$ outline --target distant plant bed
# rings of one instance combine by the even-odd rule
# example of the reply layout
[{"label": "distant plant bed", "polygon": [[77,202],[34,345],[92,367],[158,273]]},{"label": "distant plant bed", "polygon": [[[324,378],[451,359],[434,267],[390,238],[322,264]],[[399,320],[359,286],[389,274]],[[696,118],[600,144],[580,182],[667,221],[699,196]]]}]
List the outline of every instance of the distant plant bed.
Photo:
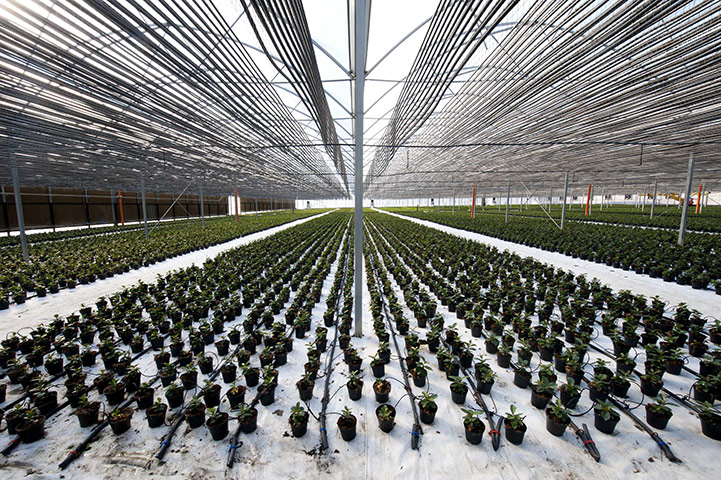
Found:
[{"label": "distant plant bed", "polygon": [[320,209],[304,211],[265,214],[258,216],[243,216],[237,224],[233,217],[208,219],[204,229],[199,221],[162,224],[150,234],[150,238],[146,240],[142,229],[104,235],[98,235],[32,244],[30,248],[30,263],[24,262],[20,246],[10,246],[2,249],[3,261],[0,265],[0,310],[10,305],[24,303],[30,292],[42,297],[64,288],[74,288],[80,284],[86,284],[158,262],[172,257],[215,245],[240,237],[319,213]]},{"label": "distant plant bed", "polygon": [[410,211],[406,209],[387,209],[400,214],[478,233],[525,245],[562,253],[570,256],[629,270],[700,289],[706,289],[713,281],[721,279],[721,235],[688,232],[684,246],[677,245],[677,232],[666,230],[624,227],[576,222],[568,222],[562,232],[548,219],[515,217],[506,224],[504,216],[492,215],[482,215],[472,220],[468,213],[452,215],[448,212],[443,213]]}]

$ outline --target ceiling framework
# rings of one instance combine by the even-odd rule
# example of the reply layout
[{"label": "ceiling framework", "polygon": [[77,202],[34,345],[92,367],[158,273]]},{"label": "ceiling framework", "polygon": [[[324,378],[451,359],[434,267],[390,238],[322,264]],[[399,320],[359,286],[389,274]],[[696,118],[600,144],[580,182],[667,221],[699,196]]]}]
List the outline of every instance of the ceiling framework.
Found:
[{"label": "ceiling framework", "polygon": [[[369,198],[449,197],[454,194],[469,196],[474,183],[484,196],[505,196],[509,180],[515,195],[562,190],[565,173],[570,172],[571,189],[594,184],[597,194],[638,192],[658,181],[660,191],[680,191],[685,182],[689,156],[693,151],[696,163],[694,181],[714,190],[721,187],[721,55],[721,3],[713,0],[697,1],[616,0],[603,2],[570,0],[550,2],[525,2],[503,21],[516,23],[513,28],[490,32],[491,38],[479,29],[485,42],[478,55],[465,65],[475,68],[459,88],[446,89],[442,103],[427,85],[446,84],[457,70],[449,67],[422,75],[416,67],[409,75],[421,94],[400,97],[384,136],[369,147],[376,149],[367,183]],[[413,66],[421,64],[439,43],[431,39],[432,27]],[[459,28],[443,41],[463,36],[468,30]],[[419,123],[420,112],[433,109],[426,120]],[[449,61],[448,54],[435,62]]]},{"label": "ceiling framework", "polygon": [[[349,195],[338,171],[323,158],[323,148],[316,147],[248,53],[213,3],[199,0],[68,0],[61,2],[8,0],[0,16],[0,116],[1,156],[18,164],[22,184],[137,190],[142,177],[150,190],[197,192],[202,181],[208,194],[226,194],[236,186],[243,195],[272,195],[278,198],[341,198]],[[9,168],[0,169],[0,182],[9,184]],[[314,109],[321,99],[317,96],[309,99]],[[331,132],[322,144],[334,144]],[[315,120],[323,124],[329,121],[320,114]],[[331,151],[341,157],[337,144]],[[305,75],[313,78],[312,68]]]}]

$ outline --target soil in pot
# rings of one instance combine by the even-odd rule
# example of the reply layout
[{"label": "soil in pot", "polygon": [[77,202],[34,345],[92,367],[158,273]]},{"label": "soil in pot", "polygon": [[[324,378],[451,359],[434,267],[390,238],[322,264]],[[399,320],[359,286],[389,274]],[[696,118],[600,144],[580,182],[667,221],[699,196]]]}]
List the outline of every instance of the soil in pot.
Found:
[{"label": "soil in pot", "polygon": [[188,424],[192,428],[197,428],[201,426],[205,423],[205,411],[206,407],[202,404],[195,408],[188,408],[184,413],[185,418]]}]

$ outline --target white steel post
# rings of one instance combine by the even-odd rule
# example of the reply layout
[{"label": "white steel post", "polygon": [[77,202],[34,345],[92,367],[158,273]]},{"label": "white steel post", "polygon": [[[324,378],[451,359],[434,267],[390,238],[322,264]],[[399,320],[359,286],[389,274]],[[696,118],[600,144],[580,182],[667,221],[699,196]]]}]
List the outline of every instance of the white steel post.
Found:
[{"label": "white steel post", "polygon": [[679,229],[678,242],[679,245],[683,245],[685,238],[685,233],[688,209],[688,199],[690,198],[695,158],[693,153],[691,153],[689,160],[687,177],[686,186],[684,191],[682,215]]},{"label": "white steel post", "polygon": [[564,188],[562,208],[562,212],[560,228],[562,231],[565,223],[566,209],[568,190],[568,180],[569,176],[567,171],[565,177],[564,184]]}]

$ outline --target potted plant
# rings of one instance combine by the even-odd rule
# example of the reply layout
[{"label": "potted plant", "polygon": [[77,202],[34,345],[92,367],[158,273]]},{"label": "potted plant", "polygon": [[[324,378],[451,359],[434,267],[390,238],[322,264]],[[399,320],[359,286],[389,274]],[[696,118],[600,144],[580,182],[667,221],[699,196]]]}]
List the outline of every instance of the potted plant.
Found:
[{"label": "potted plant", "polygon": [[104,388],[103,392],[109,405],[116,405],[120,403],[124,400],[126,391],[125,384],[121,382],[116,378],[110,380],[108,385]]},{"label": "potted plant", "polygon": [[357,420],[350,409],[346,406],[342,411],[340,417],[337,422],[337,425],[340,431],[342,437],[344,441],[350,441],[354,439],[356,435],[356,430]]},{"label": "potted plant", "polygon": [[146,411],[147,420],[150,428],[156,428],[164,424],[167,410],[168,406],[159,398]]},{"label": "potted plant", "polygon": [[377,354],[371,357],[371,363],[370,363],[373,375],[377,378],[383,377],[385,374],[385,364],[383,360],[379,358]]},{"label": "potted plant", "polygon": [[185,390],[189,390],[194,389],[197,385],[197,379],[198,373],[195,366],[191,363],[185,367],[184,372],[180,376],[183,387]]},{"label": "potted plant", "polygon": [[379,423],[379,427],[383,432],[388,433],[393,429],[396,412],[395,408],[391,405],[387,404],[383,404],[376,408],[376,416]]},{"label": "potted plant", "polygon": [[123,433],[130,429],[133,410],[131,407],[126,407],[122,408],[117,408],[112,411],[109,416],[108,421],[115,435],[118,435]]},{"label": "potted plant", "polygon": [[481,419],[482,411],[466,409],[462,409],[464,416],[463,422],[466,440],[472,445],[476,445],[481,442],[485,427]]},{"label": "potted plant", "polygon": [[183,404],[184,394],[184,390],[182,386],[176,382],[172,382],[166,389],[165,395],[168,402],[169,408],[177,408]]},{"label": "potted plant", "polygon": [[201,392],[205,404],[207,408],[216,407],[220,404],[220,399],[221,385],[216,384],[209,380],[205,380],[205,385]]},{"label": "potted plant", "polygon": [[438,395],[425,391],[423,391],[418,402],[420,411],[419,416],[422,423],[429,425],[434,422],[435,417],[438,407],[435,401]]},{"label": "potted plant", "polygon": [[15,431],[24,443],[32,443],[42,438],[45,433],[44,427],[45,417],[35,408],[25,408],[23,412],[20,423],[15,426]]},{"label": "potted plant", "polygon": [[349,380],[347,381],[346,386],[348,390],[349,396],[350,399],[355,401],[360,399],[362,395],[362,390],[363,386],[362,375],[360,372],[349,372],[348,375]]},{"label": "potted plant", "polygon": [[570,410],[563,405],[560,399],[546,408],[546,430],[553,435],[558,437],[562,436],[570,422]]},{"label": "potted plant", "polygon": [[228,413],[220,411],[217,407],[212,407],[208,409],[207,426],[212,438],[216,441],[221,440],[227,436],[228,432],[228,423],[229,417]]},{"label": "potted plant", "polygon": [[237,374],[237,366],[230,361],[226,361],[222,366],[220,370],[223,380],[223,382],[227,384],[235,381]]},{"label": "potted plant", "polygon": [[242,363],[241,368],[248,388],[258,385],[260,377],[260,372],[259,368],[250,366],[248,363]]},{"label": "potted plant", "polygon": [[154,392],[154,388],[150,386],[149,382],[144,383],[136,390],[134,398],[135,399],[140,410],[144,410],[150,407],[153,403]]},{"label": "potted plant", "polygon": [[629,378],[631,374],[628,372],[624,372],[622,371],[617,373],[612,377],[611,382],[611,391],[614,396],[621,398],[625,398],[627,395],[631,385]]},{"label": "potted plant", "polygon": [[256,430],[257,426],[257,417],[258,413],[256,408],[249,405],[240,404],[239,407],[238,418],[240,425],[241,431],[247,434],[251,433]]},{"label": "potted plant", "polygon": [[513,383],[518,387],[523,389],[527,388],[529,384],[531,379],[531,375],[528,364],[525,360],[519,360],[518,365],[514,369],[514,376]]},{"label": "potted plant", "polygon": [[532,394],[531,397],[531,402],[534,407],[542,410],[545,409],[553,395],[557,387],[555,383],[549,381],[547,377],[540,377],[538,381],[531,385]]},{"label": "potted plant", "polygon": [[310,378],[311,374],[306,372],[301,379],[295,383],[299,391],[300,400],[306,401],[312,398],[315,381]]},{"label": "potted plant", "polygon": [[663,381],[661,379],[660,372],[653,370],[651,370],[640,376],[640,385],[642,393],[646,396],[651,397],[658,397],[659,392],[663,385]]},{"label": "potted plant", "polygon": [[184,412],[184,416],[188,424],[192,428],[197,428],[201,426],[205,423],[205,413],[206,407],[197,396],[194,396],[188,403]]},{"label": "potted plant", "polygon": [[413,379],[414,385],[421,388],[425,386],[427,377],[428,367],[428,363],[422,358],[424,357],[419,357],[414,366],[410,371],[411,375]]},{"label": "potted plant", "polygon": [[506,413],[504,421],[506,439],[513,444],[518,445],[522,444],[527,427],[524,421],[525,416],[517,412],[515,405],[510,405],[510,413]]},{"label": "potted plant", "polygon": [[721,440],[721,413],[714,409],[712,404],[708,402],[699,403],[700,410],[699,415],[703,434],[706,436],[715,440]]},{"label": "potted plant", "polygon": [[484,362],[485,363],[477,363],[475,366],[475,375],[477,382],[477,388],[481,394],[489,394],[495,382],[496,375],[488,364]]},{"label": "potted plant", "polygon": [[468,390],[468,387],[464,381],[465,377],[453,376],[455,377],[451,377],[450,392],[451,390],[452,401],[457,404],[464,404]]},{"label": "potted plant", "polygon": [[670,419],[673,415],[673,413],[670,406],[676,406],[676,405],[668,401],[664,393],[660,393],[658,397],[654,399],[654,401],[645,405],[646,415],[646,419],[650,426],[661,430],[665,429]]},{"label": "potted plant", "polygon": [[291,407],[291,413],[289,418],[289,422],[293,436],[297,438],[304,436],[307,431],[307,426],[309,418],[308,412],[301,406],[300,402],[297,402],[295,406]]},{"label": "potted plant", "polygon": [[594,407],[594,424],[599,431],[608,434],[612,434],[616,425],[620,420],[620,416],[614,408],[612,403],[605,401],[597,401]]},{"label": "potted plant", "polygon": [[376,401],[379,403],[387,403],[391,389],[391,385],[389,381],[384,379],[376,379],[373,384],[373,388],[375,395]]}]

